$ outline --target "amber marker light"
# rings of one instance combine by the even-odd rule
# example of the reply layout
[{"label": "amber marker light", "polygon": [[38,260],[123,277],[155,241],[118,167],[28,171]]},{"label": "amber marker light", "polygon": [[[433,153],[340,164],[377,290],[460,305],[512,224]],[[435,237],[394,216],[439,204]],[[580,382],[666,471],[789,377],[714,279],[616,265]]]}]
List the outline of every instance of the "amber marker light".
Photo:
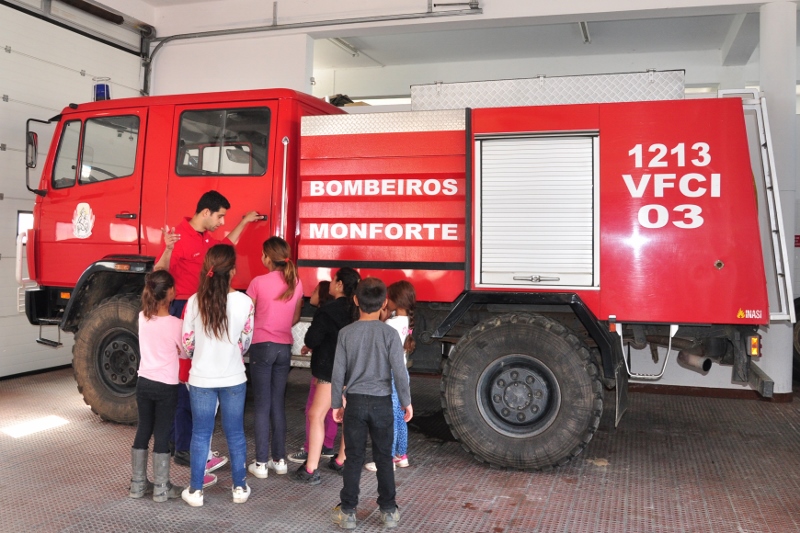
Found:
[{"label": "amber marker light", "polygon": [[760,335],[755,335],[748,337],[749,341],[749,355],[752,357],[761,357],[761,340]]}]

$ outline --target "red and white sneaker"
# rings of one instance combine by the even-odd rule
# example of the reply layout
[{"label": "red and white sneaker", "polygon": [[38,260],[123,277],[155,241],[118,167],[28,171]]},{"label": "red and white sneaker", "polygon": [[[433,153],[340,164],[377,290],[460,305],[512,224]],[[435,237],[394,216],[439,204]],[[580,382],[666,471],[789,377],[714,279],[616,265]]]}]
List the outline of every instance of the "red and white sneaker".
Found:
[{"label": "red and white sneaker", "polygon": [[216,475],[212,474],[207,474],[204,476],[203,483],[203,489],[207,488],[216,484],[218,480]]},{"label": "red and white sneaker", "polygon": [[207,461],[206,466],[205,473],[207,474],[212,472],[218,469],[227,464],[228,460],[227,456],[220,456],[218,452],[212,452],[212,458]]},{"label": "red and white sneaker", "polygon": [[396,467],[405,468],[409,466],[408,456],[405,454],[401,456],[395,456],[393,457],[393,461]]}]

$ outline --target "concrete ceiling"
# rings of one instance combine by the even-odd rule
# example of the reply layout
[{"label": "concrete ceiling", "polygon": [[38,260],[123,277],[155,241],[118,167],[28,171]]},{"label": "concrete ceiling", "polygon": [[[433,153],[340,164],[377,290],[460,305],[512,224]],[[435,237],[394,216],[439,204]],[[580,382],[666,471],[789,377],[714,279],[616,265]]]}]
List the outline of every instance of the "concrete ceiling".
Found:
[{"label": "concrete ceiling", "polygon": [[[338,69],[398,65],[528,58],[543,58],[640,53],[660,53],[719,50],[721,65],[746,65],[757,46],[759,26],[757,13],[600,21],[587,22],[591,43],[584,43],[578,22],[498,27],[468,27],[445,31],[392,32],[385,29],[348,35],[346,30],[338,35],[347,45],[339,46],[323,36],[315,40],[314,69]],[[201,0],[143,0],[152,6],[160,7],[194,4]],[[347,50],[348,45],[358,51]]]}]

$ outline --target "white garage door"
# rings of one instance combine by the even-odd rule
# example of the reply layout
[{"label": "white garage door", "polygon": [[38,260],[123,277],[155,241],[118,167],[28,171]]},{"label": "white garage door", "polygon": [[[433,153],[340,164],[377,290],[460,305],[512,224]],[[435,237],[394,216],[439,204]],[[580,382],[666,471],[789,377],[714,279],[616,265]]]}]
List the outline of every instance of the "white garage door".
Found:
[{"label": "white garage door", "polygon": [[[7,6],[0,7],[0,165],[0,190],[3,194],[0,212],[0,337],[2,344],[0,351],[0,376],[9,375],[71,363],[71,335],[63,335],[64,347],[54,349],[37,344],[38,328],[30,325],[24,315],[19,313],[15,275],[15,245],[18,213],[33,211],[34,195],[25,188],[25,125],[27,118],[48,119],[56,115],[70,103],[80,103],[92,100],[93,77],[110,77],[112,98],[139,96],[141,59],[133,54],[94,40]],[[36,127],[39,137],[39,169],[49,148],[52,128]],[[37,187],[39,175],[32,173],[32,187]],[[49,336],[56,337],[56,331],[51,326]]]},{"label": "white garage door", "polygon": [[596,174],[596,137],[587,135],[485,139],[477,143],[479,208],[478,215],[479,284],[498,286],[593,286],[595,278],[595,223],[596,211],[594,190]]}]

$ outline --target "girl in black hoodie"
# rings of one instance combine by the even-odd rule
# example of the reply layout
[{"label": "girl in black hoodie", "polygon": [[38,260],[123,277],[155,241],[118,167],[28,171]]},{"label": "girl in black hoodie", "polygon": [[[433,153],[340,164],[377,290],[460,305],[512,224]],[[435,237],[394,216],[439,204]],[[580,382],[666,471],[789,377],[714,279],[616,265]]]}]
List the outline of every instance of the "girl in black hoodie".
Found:
[{"label": "girl in black hoodie", "polygon": [[[314,398],[308,413],[309,441],[308,458],[295,474],[295,479],[313,485],[321,483],[318,469],[324,438],[324,419],[331,406],[331,379],[339,330],[358,319],[358,311],[352,299],[361,276],[353,268],[345,267],[338,270],[330,285],[329,292],[335,299],[317,310],[314,316],[304,339],[305,345],[312,350],[311,361],[312,375],[316,381],[316,388]],[[336,458],[331,458],[331,468],[338,471],[341,467]],[[338,456],[343,457],[343,449]],[[335,463],[339,468],[332,467]]]}]

